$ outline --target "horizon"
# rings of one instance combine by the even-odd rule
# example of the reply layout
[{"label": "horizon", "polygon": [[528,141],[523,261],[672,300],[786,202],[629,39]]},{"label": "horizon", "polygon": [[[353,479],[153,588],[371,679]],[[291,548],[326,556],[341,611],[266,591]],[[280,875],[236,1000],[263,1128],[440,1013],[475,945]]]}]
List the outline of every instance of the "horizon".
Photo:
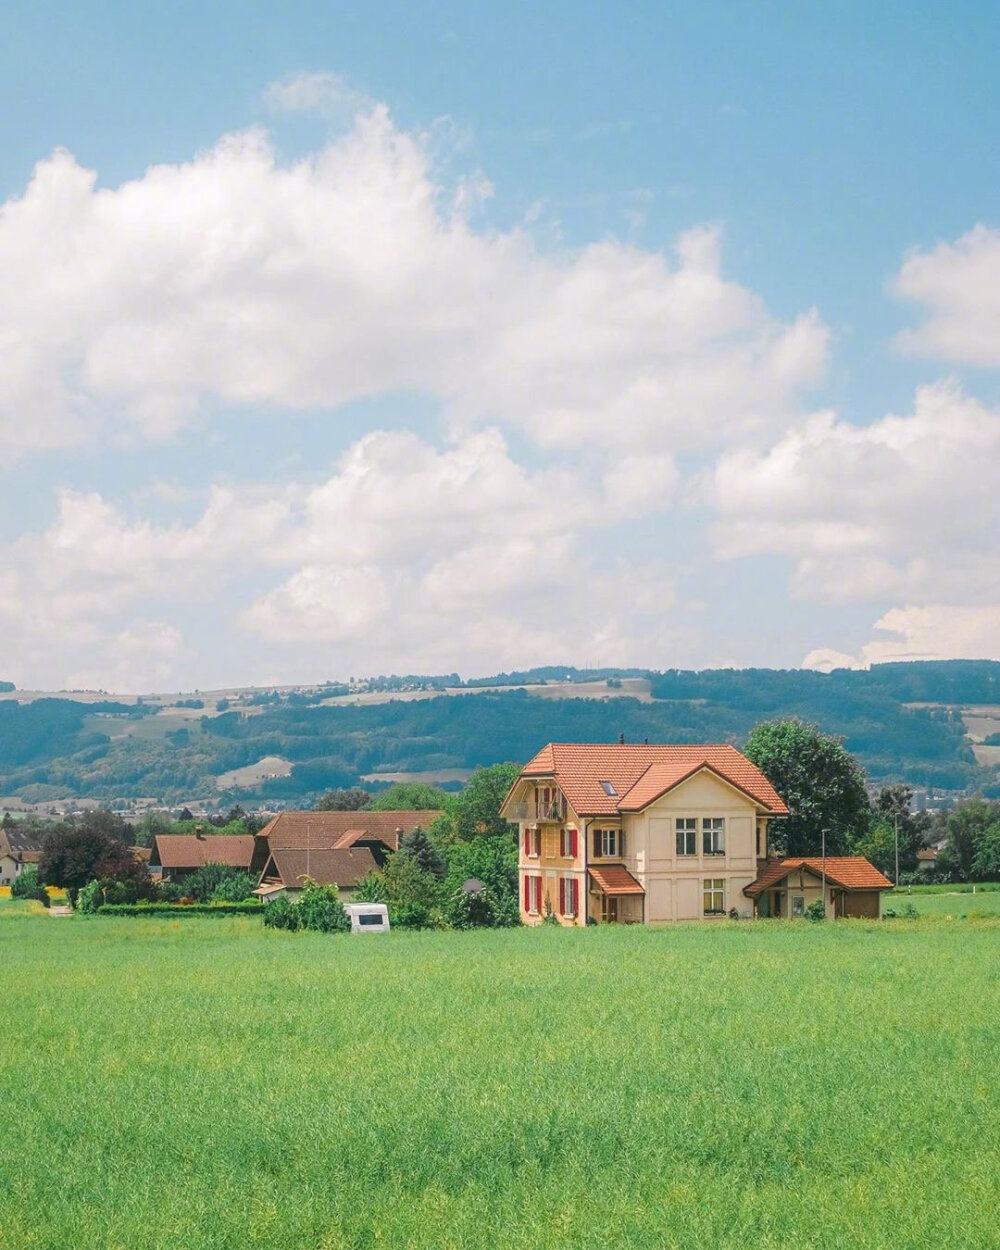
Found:
[{"label": "horizon", "polygon": [[0,104],[8,124],[0,157],[0,248],[7,280],[0,310],[1,615],[9,672],[25,690],[194,690],[312,685],[310,672],[524,671],[553,652],[615,668],[860,668],[895,660],[1000,658],[1000,126],[994,60],[1000,10],[977,1],[918,12],[898,1],[800,12],[721,3],[636,7],[624,15],[557,2],[525,14],[454,0],[431,6],[380,0],[354,10],[292,0],[279,11],[256,0],[138,12],[120,1],[60,0],[44,9],[15,1],[0,59]]}]

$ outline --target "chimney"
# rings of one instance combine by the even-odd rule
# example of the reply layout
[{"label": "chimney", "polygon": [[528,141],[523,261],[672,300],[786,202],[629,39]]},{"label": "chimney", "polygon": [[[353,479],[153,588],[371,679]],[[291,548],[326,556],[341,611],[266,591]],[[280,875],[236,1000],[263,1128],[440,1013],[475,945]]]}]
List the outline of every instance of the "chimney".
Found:
[{"label": "chimney", "polygon": [[204,840],[205,836],[204,832],[204,828],[202,824],[197,824],[195,827],[195,835],[198,840]]},{"label": "chimney", "polygon": [[619,736],[619,745],[625,745],[625,736],[623,732]]}]

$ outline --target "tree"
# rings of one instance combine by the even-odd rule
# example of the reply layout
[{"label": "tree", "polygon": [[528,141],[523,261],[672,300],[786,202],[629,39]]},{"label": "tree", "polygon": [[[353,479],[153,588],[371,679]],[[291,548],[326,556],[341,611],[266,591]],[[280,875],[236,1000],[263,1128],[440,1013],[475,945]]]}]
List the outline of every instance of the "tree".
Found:
[{"label": "tree", "polygon": [[373,798],[370,810],[381,811],[410,810],[444,810],[452,800],[452,796],[436,787],[423,783],[412,782],[395,784]]},{"label": "tree", "polygon": [[503,763],[476,769],[464,788],[454,799],[451,814],[452,835],[463,842],[483,835],[508,839],[516,844],[517,827],[499,816],[501,804],[520,772],[520,766],[514,763]]},{"label": "tree", "polygon": [[397,853],[411,857],[422,871],[442,880],[447,874],[447,867],[443,858],[423,828],[417,827],[400,839]]},{"label": "tree", "polygon": [[[111,821],[89,818],[103,816],[111,817],[112,813],[86,813],[82,819],[64,822],[49,833],[43,845],[39,874],[46,884],[68,889],[73,899],[80,888],[95,878],[132,878],[138,869],[145,871],[144,865],[138,864],[124,840],[111,831],[117,829],[114,817]],[[127,829],[131,828],[119,820],[120,825]]]},{"label": "tree", "polygon": [[40,901],[47,907],[51,904],[48,893],[44,886],[37,867],[33,865],[29,865],[18,875],[14,879],[11,885],[11,897],[15,899],[31,899]]},{"label": "tree", "polygon": [[[956,806],[946,817],[947,842],[940,858],[963,880],[974,879],[977,872],[976,865],[982,843],[988,830],[1000,820],[1000,805],[991,803],[981,798],[973,798]],[[988,861],[985,857],[981,862],[984,867]]]},{"label": "tree", "polygon": [[980,881],[1000,881],[1000,819],[983,830],[978,840],[976,852],[972,865],[974,879]]},{"label": "tree", "polygon": [[759,723],[752,732],[745,748],[746,756],[761,769],[787,804],[791,815],[772,826],[771,842],[775,849],[788,855],[819,855],[826,830],[826,854],[844,854],[853,843],[867,834],[871,815],[863,770],[839,739],[823,733],[816,727],[794,719]]},{"label": "tree", "polygon": [[352,811],[370,809],[372,796],[366,790],[358,788],[349,789],[333,789],[328,791],[315,802],[314,811]]}]

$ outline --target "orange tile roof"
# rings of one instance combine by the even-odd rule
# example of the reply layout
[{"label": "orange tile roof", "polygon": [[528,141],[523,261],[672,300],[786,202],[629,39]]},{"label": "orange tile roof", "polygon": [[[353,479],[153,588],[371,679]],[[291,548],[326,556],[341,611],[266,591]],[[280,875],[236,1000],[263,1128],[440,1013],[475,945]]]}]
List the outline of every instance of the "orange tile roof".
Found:
[{"label": "orange tile roof", "polygon": [[398,848],[399,836],[419,826],[425,830],[443,813],[438,810],[402,810],[398,811],[285,811],[273,818],[261,831],[259,837],[267,839],[268,848],[304,848],[307,844],[312,848],[345,849],[361,838],[378,838],[393,850]]},{"label": "orange tile roof", "polygon": [[620,865],[607,865],[598,867],[589,867],[588,871],[592,880],[605,895],[641,895],[645,893],[644,888],[632,874],[624,867]]},{"label": "orange tile roof", "polygon": [[[750,797],[761,809],[776,814],[787,814],[788,808],[759,768],[729,744],[592,744],[548,743],[522,770],[521,777],[555,777],[573,809],[581,816],[615,815],[623,811],[639,811],[700,769],[706,767]],[[610,782],[616,794],[608,795],[600,782]]]},{"label": "orange tile roof", "polygon": [[209,862],[225,864],[237,868],[249,869],[254,856],[255,838],[251,835],[187,835],[156,835],[155,840],[156,855],[153,859],[154,864],[167,868],[198,868]]},{"label": "orange tile roof", "polygon": [[756,897],[765,890],[781,882],[793,871],[799,868],[808,869],[815,877],[821,877],[824,871],[828,881],[838,887],[850,890],[879,890],[893,888],[893,883],[864,857],[860,856],[845,857],[807,857],[795,857],[771,861],[759,874],[756,880],[746,887],[743,892],[750,897]]},{"label": "orange tile roof", "polygon": [[928,847],[919,849],[916,857],[918,861],[932,861],[936,860],[938,853],[937,849],[932,847]]}]

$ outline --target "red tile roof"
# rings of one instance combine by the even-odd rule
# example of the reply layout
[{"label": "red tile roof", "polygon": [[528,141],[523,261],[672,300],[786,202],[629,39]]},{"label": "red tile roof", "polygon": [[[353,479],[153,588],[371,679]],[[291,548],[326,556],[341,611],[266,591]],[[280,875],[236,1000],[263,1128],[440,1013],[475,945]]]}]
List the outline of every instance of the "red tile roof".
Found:
[{"label": "red tile roof", "polygon": [[235,868],[249,869],[254,856],[255,838],[251,835],[207,835],[201,836],[193,835],[156,835],[155,840],[155,853],[151,858],[152,863],[169,869],[198,868],[209,862],[226,864]]},{"label": "red tile roof", "polygon": [[744,895],[754,897],[784,880],[792,871],[803,867],[819,879],[824,872],[829,883],[848,890],[880,890],[893,888],[893,883],[863,856],[847,857],[796,857],[770,861],[754,881],[744,889]]},{"label": "red tile roof", "polygon": [[286,887],[301,888],[304,877],[308,876],[321,885],[334,884],[342,888],[353,888],[377,866],[368,848],[331,849],[274,848],[264,872],[268,877],[277,876]]},{"label": "red tile roof", "polygon": [[936,860],[938,853],[937,849],[933,847],[928,847],[919,849],[916,857],[918,861],[932,861]]},{"label": "red tile roof", "polygon": [[[548,743],[522,770],[521,777],[554,777],[574,810],[581,816],[615,815],[623,811],[640,811],[701,768],[707,768],[751,798],[761,809],[774,814],[787,814],[788,808],[759,768],[729,744],[588,744]],[[609,782],[616,793],[610,796],[600,782]]]},{"label": "red tile roof", "polygon": [[291,811],[280,813],[263,828],[259,836],[266,839],[269,848],[310,848],[345,849],[361,839],[379,839],[393,850],[398,848],[399,837],[419,826],[425,830],[444,812],[437,810],[402,810],[379,812],[354,811],[340,812],[310,811]]},{"label": "red tile roof", "polygon": [[642,895],[646,892],[638,881],[627,869],[620,865],[607,865],[598,867],[590,867],[588,871],[592,881],[604,894],[616,896],[623,895]]}]

